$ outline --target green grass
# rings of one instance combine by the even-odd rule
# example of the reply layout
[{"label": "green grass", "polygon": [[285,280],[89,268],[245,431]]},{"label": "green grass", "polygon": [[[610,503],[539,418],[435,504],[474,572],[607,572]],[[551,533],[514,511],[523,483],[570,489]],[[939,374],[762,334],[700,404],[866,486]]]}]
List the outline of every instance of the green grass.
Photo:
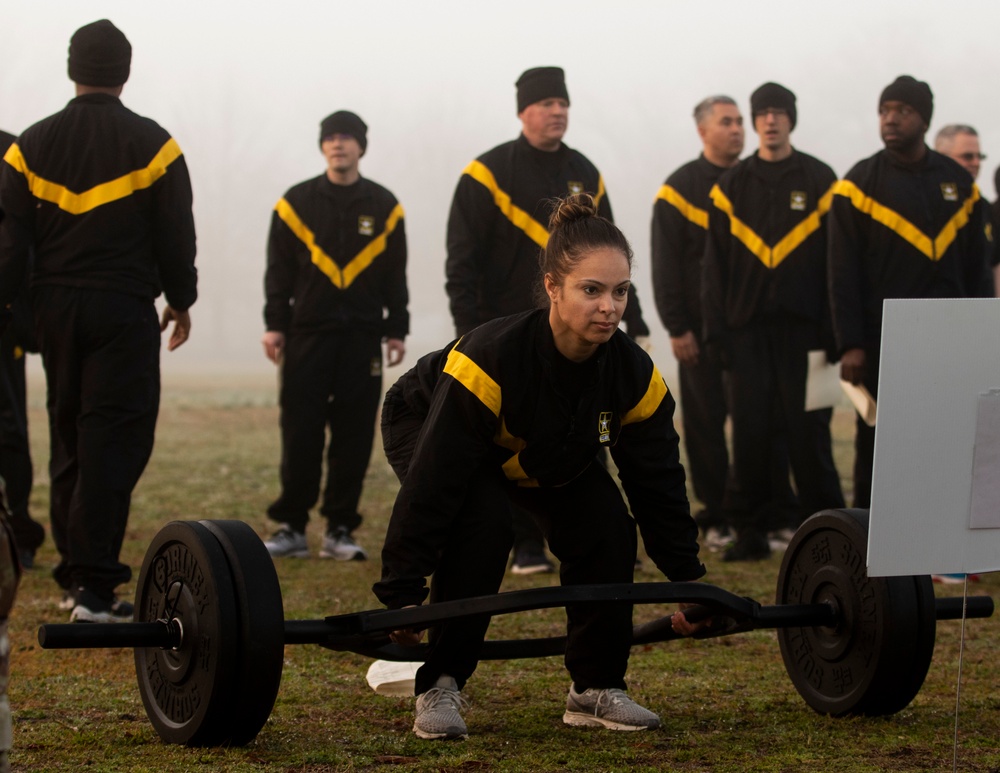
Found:
[{"label": "green grass", "polygon": [[[38,555],[39,568],[25,575],[11,622],[11,701],[14,718],[13,767],[21,771],[365,771],[380,769],[396,771],[897,771],[952,770],[961,623],[941,622],[932,667],[922,691],[908,708],[889,718],[832,719],[816,714],[799,698],[785,672],[774,632],[761,631],[705,641],[661,644],[634,649],[628,678],[632,694],[663,717],[664,729],[650,733],[617,733],[568,729],[560,722],[568,679],[559,658],[483,663],[468,686],[470,739],[455,743],[422,742],[411,735],[412,700],[374,695],[364,680],[369,659],[309,645],[286,646],[283,679],[274,711],[256,740],[244,749],[191,749],[162,744],[148,722],[137,690],[131,650],[43,651],[34,639],[39,624],[66,620],[55,606],[60,596],[46,569],[56,562],[50,541]],[[136,492],[123,558],[137,573],[148,543],[161,526],[172,519],[239,518],[266,535],[264,510],[277,491],[278,436],[273,384],[233,381],[222,384],[175,380],[165,391],[154,456]],[[391,471],[376,449],[362,506],[367,519],[357,535],[376,560],[348,564],[311,560],[278,563],[286,618],[309,619],[379,607],[369,588],[379,574],[378,550],[396,488]],[[965,771],[1000,771],[1000,697],[997,692],[1000,618],[967,622],[959,722],[958,769]],[[708,582],[768,604],[772,602],[781,556],[755,565],[729,565],[707,552]],[[560,609],[497,617],[489,635],[496,639],[559,634],[564,618]],[[35,517],[47,521],[46,430],[42,396],[32,393],[31,416],[37,479],[32,501]],[[843,474],[850,469],[852,417],[843,410],[835,418],[836,457]],[[505,590],[538,587],[552,579],[507,577]],[[1000,581],[991,574],[972,591],[999,596]],[[638,607],[637,621],[666,614],[667,607]],[[647,559],[637,577],[641,582],[662,580]],[[309,535],[318,549],[319,528]]]}]

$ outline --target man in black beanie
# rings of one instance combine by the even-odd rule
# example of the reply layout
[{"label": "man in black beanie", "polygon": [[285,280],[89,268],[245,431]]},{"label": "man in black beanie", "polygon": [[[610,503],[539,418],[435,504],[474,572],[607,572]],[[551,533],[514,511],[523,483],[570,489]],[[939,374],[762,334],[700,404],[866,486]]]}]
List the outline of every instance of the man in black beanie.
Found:
[{"label": "man in black beanie", "polygon": [[[481,155],[464,168],[452,201],[447,230],[446,289],[457,336],[462,335],[488,320],[538,307],[539,251],[548,242],[547,226],[553,199],[585,191],[595,196],[601,216],[613,218],[602,175],[584,155],[562,142],[568,126],[570,100],[562,67],[534,67],[523,72],[516,82],[516,107],[521,126],[520,136]],[[514,513],[514,573],[525,574],[554,571],[545,551],[541,533],[528,514]],[[623,319],[630,337],[645,339],[649,334],[633,285]]]},{"label": "man in black beanie", "polygon": [[324,174],[293,186],[278,202],[273,213],[267,251],[264,352],[281,370],[281,495],[268,509],[268,517],[280,525],[275,534],[265,543],[272,557],[308,557],[306,530],[310,511],[319,497],[326,429],[330,426],[326,480],[320,512],[327,522],[319,557],[340,560],[364,560],[368,555],[351,535],[363,520],[358,511],[364,477],[369,463],[382,384],[382,341],[386,342],[388,367],[402,363],[409,323],[406,266],[407,253],[403,209],[389,190],[359,174],[359,163],[367,148],[367,126],[358,115],[338,110],[321,121],[319,143],[327,167]]},{"label": "man in black beanie", "polygon": [[[0,173],[0,206],[6,214],[0,226],[0,306],[12,303],[28,271],[38,343],[46,372],[51,440],[51,531],[61,559],[53,575],[65,593],[62,606],[72,610],[71,620],[113,622],[131,617],[131,605],[116,598],[115,588],[131,579],[131,569],[119,561],[132,492],[151,454],[160,394],[160,332],[174,323],[167,347],[171,351],[186,342],[191,327],[188,309],[196,300],[195,237],[190,180],[183,155],[175,140],[153,121],[127,110],[118,99],[130,72],[131,46],[123,34],[107,19],[81,27],[70,39],[68,70],[77,94],[62,111],[28,128],[6,152]],[[163,292],[167,303],[160,321],[153,302]]]},{"label": "man in black beanie", "polygon": [[729,377],[727,384],[732,430],[732,484],[726,491],[724,507],[737,533],[736,541],[723,556],[726,561],[758,560],[769,556],[768,521],[777,490],[768,450],[785,442],[799,505],[786,526],[794,528],[815,511],[845,504],[832,456],[830,429],[831,409],[804,411],[809,352],[828,348],[824,332],[828,327],[826,280],[827,258],[825,218],[836,177],[828,165],[792,147],[790,136],[797,120],[795,94],[780,84],[766,83],[751,95],[753,126],[759,137],[759,149],[721,176],[711,191],[702,290],[705,340],[719,346]]},{"label": "man in black beanie", "polygon": [[[929,85],[904,74],[884,89],[877,104],[883,150],[856,164],[836,186],[830,222],[830,303],[842,378],[856,385],[863,384],[873,397],[877,396],[883,301],[888,298],[934,298],[989,297],[994,293],[989,261],[991,246],[986,207],[970,174],[953,160],[927,147],[925,137],[933,113],[933,97]],[[858,417],[855,445],[854,504],[858,507],[870,507],[875,430]]]}]

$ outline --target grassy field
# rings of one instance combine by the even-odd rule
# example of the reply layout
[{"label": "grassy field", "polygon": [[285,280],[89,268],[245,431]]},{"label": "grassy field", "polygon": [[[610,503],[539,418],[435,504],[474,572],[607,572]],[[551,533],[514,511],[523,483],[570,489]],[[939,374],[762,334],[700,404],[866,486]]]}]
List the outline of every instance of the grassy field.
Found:
[{"label": "grassy field", "polygon": [[[941,622],[932,667],[922,691],[908,708],[889,718],[831,719],[814,713],[799,697],[785,673],[774,631],[760,631],[701,642],[685,641],[634,649],[629,676],[632,695],[662,715],[665,728],[649,734],[569,729],[560,723],[568,680],[559,658],[484,663],[468,686],[470,739],[455,743],[420,742],[410,733],[412,700],[374,695],[364,680],[370,660],[309,645],[286,646],[282,686],[273,713],[255,742],[241,749],[191,749],[162,744],[149,724],[137,690],[131,650],[43,651],[34,637],[39,624],[67,620],[47,568],[55,563],[55,549],[48,541],[38,555],[38,568],[26,574],[10,624],[12,650],[10,696],[14,720],[13,767],[21,771],[306,771],[628,771],[952,771],[962,623]],[[269,530],[263,511],[277,492],[278,437],[273,383],[256,380],[209,383],[186,379],[167,381],[153,459],[136,492],[122,559],[138,571],[148,542],[165,523],[175,519],[234,518],[246,521],[264,536]],[[345,564],[315,559],[282,561],[278,567],[287,619],[309,619],[379,607],[369,588],[379,573],[378,550],[397,485],[380,451],[376,449],[362,506],[367,519],[357,536],[376,560]],[[958,770],[1000,772],[999,618],[966,623],[958,715]],[[729,565],[707,552],[708,583],[771,604],[781,557],[751,565]],[[490,631],[493,639],[558,635],[565,619],[561,609],[498,617]],[[37,482],[32,501],[35,517],[47,521],[46,428],[41,395],[32,393],[31,416]],[[850,466],[852,425],[846,409],[835,416],[836,455],[843,474]],[[507,578],[505,591],[552,583],[550,576]],[[989,575],[971,591],[1000,596],[997,575]],[[637,622],[668,613],[667,608],[642,607],[636,609]],[[662,580],[647,559],[638,573],[638,581]],[[318,525],[309,538],[318,549]],[[134,593],[134,582],[121,591]]]}]

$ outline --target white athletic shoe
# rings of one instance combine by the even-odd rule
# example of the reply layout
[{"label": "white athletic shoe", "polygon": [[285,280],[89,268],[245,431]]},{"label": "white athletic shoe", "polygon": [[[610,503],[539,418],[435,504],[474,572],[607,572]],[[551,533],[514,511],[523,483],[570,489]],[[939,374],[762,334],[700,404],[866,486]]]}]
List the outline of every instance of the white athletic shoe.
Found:
[{"label": "white athletic shoe", "polygon": [[567,699],[566,711],[563,718],[565,724],[575,726],[603,727],[614,730],[633,731],[655,729],[660,726],[660,717],[631,700],[623,690],[615,688],[603,689],[590,688],[581,693],[577,693],[572,684]]},{"label": "white athletic shoe", "polygon": [[331,558],[342,561],[362,561],[367,559],[367,553],[343,527],[325,534],[319,556],[323,558]]},{"label": "white athletic shoe", "polygon": [[297,532],[287,526],[283,526],[264,543],[269,554],[274,558],[282,557],[305,558],[309,556],[308,544],[304,533]]},{"label": "white athletic shoe", "polygon": [[453,677],[443,674],[438,680],[435,687],[418,696],[416,702],[416,712],[413,731],[419,738],[427,740],[450,740],[467,738],[468,732],[461,711],[468,708],[468,702],[457,688],[457,684]]}]

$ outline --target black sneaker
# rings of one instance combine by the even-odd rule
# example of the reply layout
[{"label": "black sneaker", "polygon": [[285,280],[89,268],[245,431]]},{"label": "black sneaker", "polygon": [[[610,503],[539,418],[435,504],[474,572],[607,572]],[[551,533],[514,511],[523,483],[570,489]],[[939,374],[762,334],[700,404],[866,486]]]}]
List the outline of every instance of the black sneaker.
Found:
[{"label": "black sneaker", "polygon": [[772,553],[767,537],[759,531],[743,529],[739,531],[735,542],[727,548],[722,557],[725,562],[746,561],[758,561],[768,559]]},{"label": "black sneaker", "polygon": [[100,598],[90,590],[79,588],[74,595],[74,604],[70,618],[71,622],[103,623],[124,622],[131,622],[133,615],[133,607],[131,603],[114,598],[106,600]]},{"label": "black sneaker", "polygon": [[540,573],[551,573],[556,569],[547,556],[542,546],[536,543],[529,543],[515,547],[515,556],[511,568],[511,572],[516,575],[528,575]]},{"label": "black sneaker", "polygon": [[35,562],[35,551],[27,549],[21,548],[18,551],[18,556],[22,569],[29,570],[34,568]]}]

